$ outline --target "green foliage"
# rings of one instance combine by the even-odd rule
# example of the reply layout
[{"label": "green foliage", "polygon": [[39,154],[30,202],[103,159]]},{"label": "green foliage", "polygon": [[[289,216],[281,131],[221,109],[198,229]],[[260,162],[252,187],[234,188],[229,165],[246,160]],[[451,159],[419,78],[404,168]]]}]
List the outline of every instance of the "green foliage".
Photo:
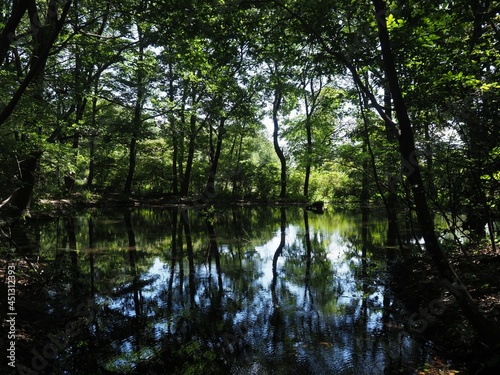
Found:
[{"label": "green foliage", "polygon": [[171,153],[168,149],[165,140],[161,139],[157,140],[148,140],[141,142],[138,146],[138,153],[137,158],[138,162],[138,166],[135,177],[135,185],[138,193],[144,194],[153,193],[166,193],[166,188],[170,186],[168,182],[168,177],[166,172],[171,158]]},{"label": "green foliage", "polygon": [[322,169],[318,170],[312,175],[311,186],[311,201],[316,201],[320,200],[332,202],[341,202],[352,198],[353,185],[355,184],[355,180],[349,178],[348,174],[345,173],[340,165],[332,162],[329,162],[324,165]]},{"label": "green foliage", "polygon": [[[274,100],[280,99],[277,114],[280,141],[287,157],[288,192],[293,199],[304,195],[306,172],[310,168],[308,200],[358,200],[364,183],[373,202],[394,193],[399,198],[409,199],[402,183],[404,174],[395,137],[366,102],[364,113],[367,129],[361,119],[357,91],[345,72],[350,63],[381,104],[385,78],[379,60],[377,22],[370,2],[287,1],[252,4],[193,1],[151,3],[134,1],[112,3],[87,0],[73,4],[72,22],[64,25],[43,69],[28,86],[10,117],[0,127],[0,186],[4,199],[20,185],[18,163],[35,151],[42,151],[35,192],[37,198],[66,196],[64,177],[69,174],[75,177],[75,192],[118,192],[130,175],[130,161],[136,157],[132,175],[132,191],[141,194],[167,194],[187,183],[185,194],[198,195],[206,189],[209,172],[216,170],[215,187],[219,197],[273,199],[279,194],[280,167],[270,136],[264,134],[263,118],[272,112]],[[398,73],[413,127],[426,186],[435,210],[451,212],[458,225],[460,213],[485,219],[498,216],[499,198],[498,104],[500,100],[497,4],[424,1],[412,4],[391,2],[385,19],[394,49]],[[0,63],[0,107],[3,111],[29,70],[38,45],[27,13],[15,28],[17,39]],[[46,3],[36,2],[41,24],[48,22]],[[5,11],[3,28],[10,15]]]}]

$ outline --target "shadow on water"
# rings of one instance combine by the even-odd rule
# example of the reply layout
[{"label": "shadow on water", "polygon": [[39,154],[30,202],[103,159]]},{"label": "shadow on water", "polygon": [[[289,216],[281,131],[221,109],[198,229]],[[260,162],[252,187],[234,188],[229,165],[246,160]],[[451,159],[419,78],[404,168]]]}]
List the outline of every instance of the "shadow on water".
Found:
[{"label": "shadow on water", "polygon": [[[387,254],[383,251],[387,229],[383,221],[369,221],[367,215],[327,212],[322,216],[295,208],[235,208],[210,212],[174,208],[161,210],[143,209],[110,212],[98,211],[78,217],[61,218],[37,227],[34,238],[22,237],[25,245],[15,251],[4,251],[5,259],[17,266],[18,278],[16,360],[19,373],[34,374],[384,374],[410,373],[425,362],[431,354],[412,339],[401,324],[408,314],[397,303],[385,283]],[[12,239],[4,239],[2,247],[12,247]]]}]

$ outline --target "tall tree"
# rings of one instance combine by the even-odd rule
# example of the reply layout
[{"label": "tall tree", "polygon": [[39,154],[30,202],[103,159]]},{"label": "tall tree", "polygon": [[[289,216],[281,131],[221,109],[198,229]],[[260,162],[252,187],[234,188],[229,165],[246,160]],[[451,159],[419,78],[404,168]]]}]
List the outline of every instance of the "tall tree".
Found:
[{"label": "tall tree", "polygon": [[280,183],[280,192],[279,197],[283,200],[286,196],[287,178],[287,174],[286,159],[282,148],[279,143],[279,113],[283,98],[282,97],[283,93],[282,93],[280,88],[275,88],[274,92],[274,96],[272,112],[273,126],[273,143],[275,151],[280,161],[281,168]]},{"label": "tall tree", "polygon": [[[27,1],[27,10],[24,5],[20,5],[16,2],[13,6],[11,15],[2,32],[3,37],[7,36],[6,44],[1,47],[6,49],[1,51],[2,63],[12,41],[18,38],[15,34],[22,19],[28,13],[30,27],[28,35],[31,39],[30,47],[22,52],[27,56],[26,73],[23,77],[23,62],[16,47],[13,51],[13,57],[17,67],[16,72],[21,83],[15,88],[11,87],[13,94],[0,113],[0,126],[4,125],[16,108],[22,99],[26,99],[33,106],[31,114],[22,119],[16,119],[23,123],[13,131],[14,141],[18,147],[14,152],[14,162],[16,166],[18,186],[14,187],[14,193],[0,205],[0,210],[14,216],[20,215],[28,209],[35,184],[35,173],[39,159],[42,154],[41,145],[35,140],[41,132],[40,122],[36,117],[43,113],[45,97],[44,89],[46,64],[50,54],[65,24],[72,2],[68,0],[60,10],[57,1],[49,1],[46,6],[42,25],[37,5],[34,1]],[[30,89],[27,93],[28,86]]]},{"label": "tall tree", "polygon": [[260,9],[261,17],[264,21],[257,26],[258,33],[256,32],[250,46],[249,51],[253,58],[260,66],[262,89],[266,106],[269,107],[273,125],[273,143],[276,155],[280,161],[280,189],[279,198],[284,199],[287,193],[287,160],[283,146],[280,142],[282,129],[281,120],[297,107],[297,91],[296,72],[301,56],[301,36],[293,31],[295,26],[293,18],[279,7],[264,7]]},{"label": "tall tree", "polygon": [[[486,223],[491,223],[492,208],[498,201],[498,196],[492,188],[496,180],[493,176],[497,170],[493,151],[500,140],[494,125],[500,115],[497,104],[499,99],[498,70],[493,68],[499,64],[498,31],[493,22],[500,8],[497,3],[467,0],[458,2],[442,1],[437,12],[434,3],[425,1],[410,9],[403,4],[396,4],[400,10],[392,19],[393,39],[396,47],[403,46],[408,52],[404,57],[396,60],[413,122],[423,126],[415,126],[416,133],[426,145],[424,177],[432,197],[440,205],[445,204],[439,198],[445,195],[436,191],[447,191],[449,196],[458,195],[466,211],[467,217],[463,226],[475,236],[484,237]],[[436,149],[441,146],[437,138],[460,138],[460,148],[464,150],[464,159],[456,161],[456,169],[452,173],[461,176],[467,183],[451,186],[432,171],[436,166],[434,154],[443,154]],[[408,35],[417,36],[408,40]]]},{"label": "tall tree", "polygon": [[417,157],[413,130],[400,85],[389,35],[386,17],[389,15],[383,0],[373,0],[377,22],[385,71],[392,97],[400,131],[399,140],[399,145],[401,156],[412,168],[406,175],[411,187],[416,208],[417,218],[425,241],[426,247],[447,287],[457,298],[464,313],[484,340],[491,345],[496,345],[499,332],[497,325],[492,327],[468,292],[450,264],[441,247],[435,232],[434,222],[428,204],[420,168]]},{"label": "tall tree", "polygon": [[129,166],[124,188],[125,194],[130,194],[132,190],[132,186],[136,164],[137,150],[137,142],[143,119],[142,118],[146,87],[144,65],[144,56],[145,52],[144,37],[142,27],[139,23],[136,23],[138,43],[137,70],[136,73],[136,96],[135,100],[131,136],[129,147]]}]

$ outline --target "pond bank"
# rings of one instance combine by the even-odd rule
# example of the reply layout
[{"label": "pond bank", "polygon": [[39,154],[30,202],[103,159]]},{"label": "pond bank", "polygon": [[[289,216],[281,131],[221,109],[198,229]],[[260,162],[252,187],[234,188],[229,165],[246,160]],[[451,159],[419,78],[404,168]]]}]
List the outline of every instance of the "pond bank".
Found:
[{"label": "pond bank", "polygon": [[[96,195],[89,195],[85,196],[79,193],[75,193],[71,195],[63,198],[51,198],[38,200],[33,206],[29,216],[33,219],[63,215],[73,212],[80,212],[87,209],[132,207],[141,208],[203,208],[210,205],[217,207],[240,206],[259,206],[282,207],[292,207],[296,206],[306,208],[311,202],[304,199],[287,199],[283,200],[277,199],[240,199],[236,198],[219,196],[212,199],[207,199],[200,195],[183,197],[170,195],[145,196],[116,194]],[[335,207],[340,208],[342,204],[336,203]]]},{"label": "pond bank", "polygon": [[[497,347],[489,348],[478,340],[474,331],[459,309],[458,305],[440,280],[436,271],[427,255],[414,256],[394,264],[391,271],[391,288],[395,293],[396,298],[404,303],[406,308],[414,313],[407,317],[405,325],[422,344],[428,343],[432,340],[433,348],[462,366],[461,373],[474,374],[500,374],[500,337]],[[470,249],[467,254],[449,256],[455,270],[469,290],[471,295],[478,303],[481,310],[490,317],[492,321],[500,322],[500,256],[486,247],[482,249]],[[426,374],[436,373],[429,370]]]}]

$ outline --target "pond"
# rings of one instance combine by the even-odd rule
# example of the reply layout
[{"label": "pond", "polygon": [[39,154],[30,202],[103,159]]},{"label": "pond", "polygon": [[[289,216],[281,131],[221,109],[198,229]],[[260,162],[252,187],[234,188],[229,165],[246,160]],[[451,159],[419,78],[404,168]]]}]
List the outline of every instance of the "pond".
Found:
[{"label": "pond", "polygon": [[434,356],[429,346],[416,341],[407,331],[409,312],[395,299],[387,283],[388,270],[387,249],[384,245],[387,228],[384,219],[372,218],[366,223],[359,213],[327,211],[321,215],[298,208],[239,207],[205,210],[184,208],[97,210],[75,217],[53,219],[37,227],[32,236],[25,236],[24,250],[10,252],[10,264],[16,264],[16,273],[28,275],[17,280],[18,296],[16,302],[16,364],[20,373],[35,374],[376,374],[414,373]]}]

